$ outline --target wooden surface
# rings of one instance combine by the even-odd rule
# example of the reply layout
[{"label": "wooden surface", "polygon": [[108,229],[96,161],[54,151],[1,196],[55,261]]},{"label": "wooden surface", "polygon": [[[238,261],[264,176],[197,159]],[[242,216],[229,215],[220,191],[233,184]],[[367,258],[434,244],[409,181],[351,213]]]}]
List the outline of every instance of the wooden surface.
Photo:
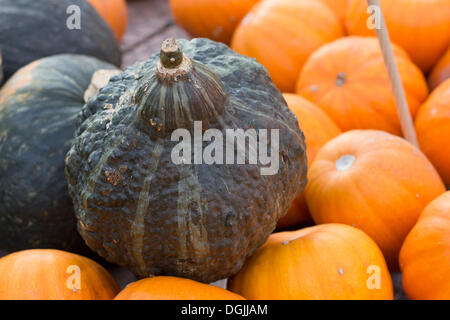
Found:
[{"label": "wooden surface", "polygon": [[121,47],[124,55],[122,68],[126,68],[138,61],[145,61],[154,53],[159,52],[162,41],[170,37],[190,39],[191,38],[184,30],[177,26],[172,17],[168,4],[168,0],[143,0],[128,2],[128,11],[129,19],[127,31],[122,41]]}]

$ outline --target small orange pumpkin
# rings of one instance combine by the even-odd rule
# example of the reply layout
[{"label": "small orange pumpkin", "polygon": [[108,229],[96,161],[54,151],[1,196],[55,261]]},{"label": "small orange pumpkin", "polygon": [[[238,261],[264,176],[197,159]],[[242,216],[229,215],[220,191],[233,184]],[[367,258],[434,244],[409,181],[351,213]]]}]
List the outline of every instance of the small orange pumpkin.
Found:
[{"label": "small orange pumpkin", "polygon": [[303,0],[265,0],[254,6],[235,31],[231,44],[232,48],[239,53],[255,58],[261,63],[266,66],[274,82],[282,92],[293,92],[298,75],[303,65],[311,53],[324,44],[343,36],[343,29],[336,16],[329,7],[319,1]]},{"label": "small orange pumpkin", "polygon": [[309,180],[305,193],[306,200],[315,223],[342,223],[354,226],[366,232],[380,247],[393,270],[398,269],[398,254],[404,239],[416,222],[422,210],[427,204],[445,191],[445,186],[435,169],[422,152],[403,139],[385,132],[372,130],[354,130],[342,134],[329,142],[319,151],[308,173]]},{"label": "small orange pumpkin", "polygon": [[[450,1],[446,0],[380,0],[381,8],[383,12],[392,42],[396,43],[408,52],[415,64],[419,66],[426,74],[429,71],[448,47],[450,43]],[[346,15],[346,27],[347,31],[350,35],[375,36],[375,30],[368,29],[368,21],[372,22],[372,20],[367,12],[368,7],[367,0],[348,0]]]},{"label": "small orange pumpkin", "polygon": [[450,46],[447,51],[434,67],[428,78],[428,81],[430,89],[433,90],[441,84],[441,83],[450,78]]},{"label": "small orange pumpkin", "polygon": [[113,299],[117,300],[245,300],[240,296],[221,288],[187,279],[168,276],[160,276],[156,277],[143,279],[130,284]]},{"label": "small orange pumpkin", "polygon": [[193,37],[204,37],[229,44],[233,33],[236,27],[242,19],[252,7],[255,4],[261,0],[169,0],[170,6],[176,21],[180,25]]},{"label": "small orange pumpkin", "polygon": [[408,235],[402,247],[400,254],[400,265],[403,276],[403,286],[406,293],[410,299],[431,300],[450,300],[450,190],[433,201],[424,209],[417,223]]},{"label": "small orange pumpkin", "polygon": [[434,165],[446,184],[450,186],[450,109],[450,78],[435,89],[419,110],[415,120],[415,126],[419,142],[422,150]]},{"label": "small orange pumpkin", "polygon": [[[305,97],[319,106],[330,116],[343,131],[354,129],[377,129],[386,131],[401,136],[400,124],[394,98],[378,40],[373,37],[346,37],[325,45],[315,52],[311,56],[304,66],[297,84],[297,93]],[[411,113],[414,116],[421,103],[426,99],[428,92],[426,81],[419,68],[414,65],[402,49],[394,45],[394,53],[405,90]]]},{"label": "small orange pumpkin", "polygon": [[120,42],[126,30],[128,19],[127,7],[126,0],[88,0],[91,4],[97,11],[104,20],[106,21],[113,31],[116,37]]},{"label": "small orange pumpkin", "polygon": [[249,258],[238,274],[229,280],[228,288],[248,299],[264,300],[283,299],[307,300],[318,299],[324,300],[333,299],[371,299],[375,300],[388,299],[393,299],[393,288],[391,278],[382,253],[373,240],[368,237],[364,232],[350,226],[339,224],[325,224],[290,232],[284,232],[272,234],[264,245],[258,249],[254,255]]},{"label": "small orange pumpkin", "polygon": [[335,13],[338,17],[342,24],[343,26],[345,22],[346,9],[346,6],[347,0],[318,0],[330,7]]},{"label": "small orange pumpkin", "polygon": [[87,258],[67,252],[48,249],[34,249],[15,252],[0,259],[0,300],[111,300],[119,291],[119,287],[114,279],[105,269],[95,262]]},{"label": "small orange pumpkin", "polygon": [[[337,126],[321,109],[312,103],[298,95],[292,94],[283,94],[284,97],[290,109],[297,117],[299,125],[305,136],[307,158],[309,167],[321,147],[327,142],[341,133],[340,129]],[[311,219],[303,194],[301,194],[295,199],[286,215],[278,221],[277,228],[283,229],[304,223]]]}]

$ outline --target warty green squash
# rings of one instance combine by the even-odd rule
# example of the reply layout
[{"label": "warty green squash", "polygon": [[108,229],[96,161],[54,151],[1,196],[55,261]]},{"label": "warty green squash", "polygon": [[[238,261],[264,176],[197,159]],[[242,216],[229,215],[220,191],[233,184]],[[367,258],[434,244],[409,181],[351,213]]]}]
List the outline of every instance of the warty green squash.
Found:
[{"label": "warty green squash", "polygon": [[[148,61],[136,64],[114,78],[91,99],[82,110],[73,145],[66,157],[66,172],[70,194],[73,199],[80,233],[90,248],[109,261],[128,267],[139,277],[158,275],[174,275],[209,283],[227,277],[237,272],[245,261],[267,238],[274,229],[279,218],[285,214],[292,201],[304,188],[306,181],[306,162],[304,136],[299,129],[296,117],[290,112],[281,94],[273,84],[265,68],[254,60],[237,54],[226,46],[207,39],[181,40],[168,39],[163,44],[160,54],[153,55]],[[197,142],[205,153],[208,148],[229,130],[254,129],[259,142],[265,141],[264,131],[270,141],[270,154],[280,160],[275,174],[264,174],[265,163],[259,161],[252,164],[248,147],[243,164],[224,161],[225,151],[212,162],[202,161],[195,156]],[[193,149],[183,149],[183,162],[174,161],[173,154],[180,142],[172,136],[179,128],[190,134],[214,132],[214,137],[195,142],[193,148],[190,139],[187,145]],[[237,144],[227,144],[225,148],[237,157],[244,154]],[[278,129],[279,140],[271,140]]]}]

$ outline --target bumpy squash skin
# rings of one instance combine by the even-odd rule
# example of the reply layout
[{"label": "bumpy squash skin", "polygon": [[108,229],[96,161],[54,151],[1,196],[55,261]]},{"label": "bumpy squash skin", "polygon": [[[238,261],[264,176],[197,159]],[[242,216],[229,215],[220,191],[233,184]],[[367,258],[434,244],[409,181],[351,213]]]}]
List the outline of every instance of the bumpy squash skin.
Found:
[{"label": "bumpy squash skin", "polygon": [[78,249],[82,241],[76,230],[76,221],[64,174],[64,157],[69,149],[75,126],[76,117],[84,103],[83,95],[90,82],[92,74],[99,69],[109,69],[113,66],[93,58],[77,55],[58,55],[36,61],[19,70],[3,87],[0,93],[0,248],[13,251],[27,248],[39,248]]},{"label": "bumpy squash skin", "polygon": [[[221,81],[227,97],[224,114],[219,118],[230,128],[280,129],[280,167],[277,175],[261,176],[259,165],[175,165],[171,160],[171,151],[178,142],[170,142],[170,136],[158,137],[140,117],[138,105],[133,103],[139,79],[154,72],[160,55],[153,55],[147,62],[134,65],[115,78],[86,104],[80,117],[80,123],[73,146],[66,157],[66,174],[77,217],[79,230],[89,247],[109,261],[129,267],[140,277],[163,274],[185,277],[204,282],[211,282],[236,273],[245,261],[275,228],[277,220],[285,214],[291,202],[303,189],[306,183],[306,162],[304,138],[298,127],[297,120],[289,110],[281,94],[272,83],[265,68],[252,59],[236,54],[226,46],[207,39],[195,39],[190,42],[180,39],[180,44],[186,56],[207,66]],[[223,132],[217,119],[209,120],[208,128],[217,128]]]},{"label": "bumpy squash skin", "polygon": [[[119,46],[112,31],[90,4],[84,0],[48,0],[44,1],[28,0],[0,0],[0,48],[3,53],[5,81],[9,78],[14,72],[23,66],[35,60],[56,54],[69,53],[86,55],[95,57],[118,66],[121,64],[121,54]],[[73,13],[68,14],[66,10],[72,5],[80,7],[80,30],[69,30],[66,23]],[[19,21],[21,27],[15,27]]]}]

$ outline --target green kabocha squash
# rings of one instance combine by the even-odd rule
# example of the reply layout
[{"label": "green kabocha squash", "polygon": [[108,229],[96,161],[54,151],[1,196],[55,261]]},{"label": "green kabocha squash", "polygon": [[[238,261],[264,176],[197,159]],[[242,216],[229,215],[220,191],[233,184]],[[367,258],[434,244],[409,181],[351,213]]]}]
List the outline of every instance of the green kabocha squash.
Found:
[{"label": "green kabocha squash", "polygon": [[[195,39],[191,41],[169,39],[164,42],[160,53],[152,56],[147,62],[134,65],[113,79],[86,104],[80,116],[79,125],[73,145],[66,157],[66,174],[78,221],[79,230],[89,247],[109,261],[128,267],[139,277],[162,274],[181,276],[204,282],[211,282],[236,273],[245,261],[267,238],[274,229],[279,218],[285,214],[295,196],[303,189],[306,181],[306,163],[304,137],[299,129],[296,118],[289,110],[282,96],[273,84],[265,68],[254,60],[237,54],[226,46],[207,39]],[[251,162],[250,147],[245,152],[227,138],[220,138],[239,129],[246,133],[253,129],[256,137],[271,155],[280,159],[275,173],[265,172],[261,161]],[[180,131],[189,133],[190,139],[176,139]],[[235,156],[234,161],[224,161],[226,153]],[[208,149],[215,158],[213,162],[206,159]],[[196,138],[204,132],[203,142]],[[278,130],[280,139],[272,139]],[[238,164],[239,155],[246,159]],[[270,142],[270,148],[264,144],[265,139]],[[183,142],[187,148],[178,149]],[[183,159],[174,158],[174,153]]]},{"label": "green kabocha squash", "polygon": [[0,49],[3,53],[3,64],[5,80],[9,78],[16,70],[29,63],[38,59],[57,54],[68,53],[92,56],[120,67],[121,61],[120,48],[112,31],[95,10],[86,0],[0,0]]},{"label": "green kabocha squash", "polygon": [[0,249],[13,251],[32,248],[53,248],[69,250],[81,248],[82,241],[76,229],[76,221],[64,174],[64,157],[70,147],[70,141],[73,136],[77,115],[84,104],[84,92],[90,84],[92,75],[99,69],[111,69],[113,66],[93,58],[79,55],[57,55],[32,62],[18,71],[5,84],[0,91]]}]

